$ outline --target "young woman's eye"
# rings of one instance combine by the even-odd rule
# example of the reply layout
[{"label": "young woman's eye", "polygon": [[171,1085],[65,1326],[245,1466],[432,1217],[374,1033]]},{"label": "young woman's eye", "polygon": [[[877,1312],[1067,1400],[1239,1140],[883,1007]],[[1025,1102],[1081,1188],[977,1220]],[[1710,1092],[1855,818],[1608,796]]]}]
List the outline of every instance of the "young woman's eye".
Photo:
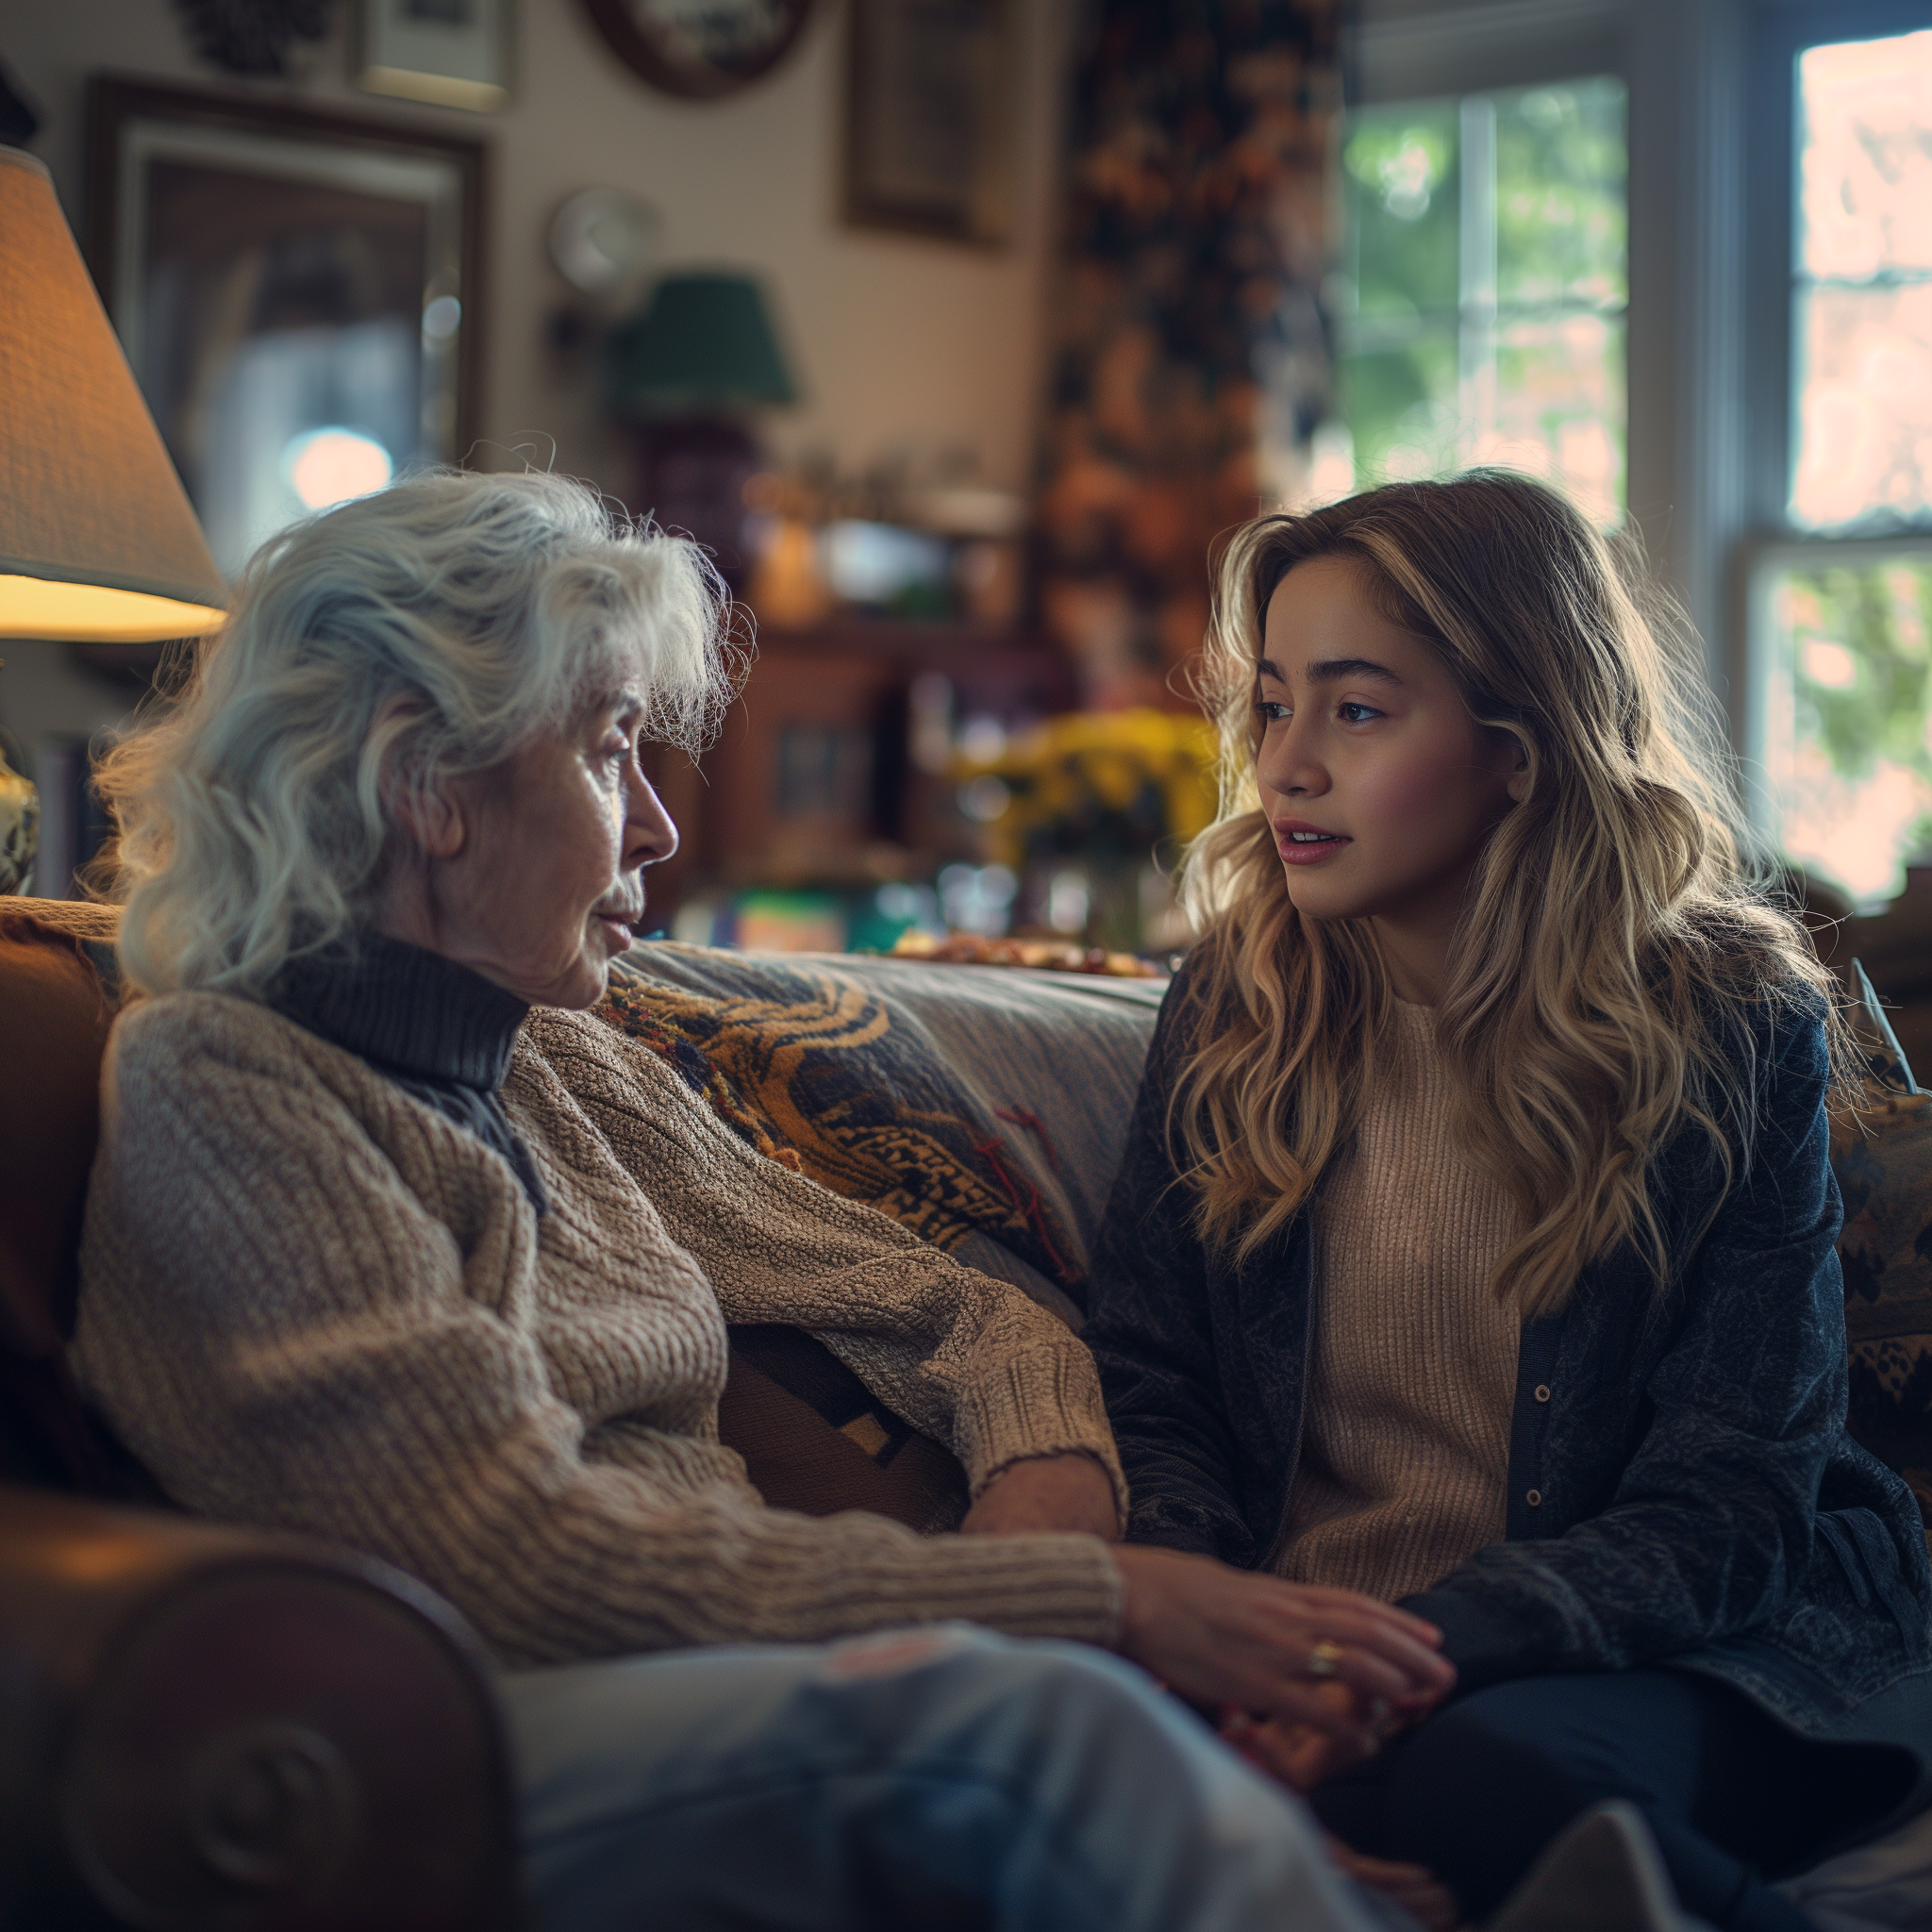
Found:
[{"label": "young woman's eye", "polygon": [[1355,701],[1343,701],[1338,708],[1338,715],[1344,724],[1361,724],[1384,715],[1374,708]]},{"label": "young woman's eye", "polygon": [[1285,722],[1292,716],[1291,706],[1278,701],[1257,700],[1256,708],[1257,712],[1266,723],[1276,723]]}]

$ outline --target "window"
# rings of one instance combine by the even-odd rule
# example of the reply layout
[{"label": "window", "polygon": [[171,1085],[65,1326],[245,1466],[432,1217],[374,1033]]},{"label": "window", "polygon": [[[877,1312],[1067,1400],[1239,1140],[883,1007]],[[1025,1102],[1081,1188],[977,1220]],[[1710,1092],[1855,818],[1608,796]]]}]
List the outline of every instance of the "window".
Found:
[{"label": "window", "polygon": [[1599,78],[1357,108],[1347,119],[1343,148],[1348,225],[1342,268],[1328,291],[1338,325],[1340,419],[1317,433],[1315,493],[1329,499],[1379,481],[1444,475],[1474,463],[1496,461],[1563,482],[1601,524],[1621,522],[1625,494],[1624,317],[1627,304],[1625,89],[1618,78]]},{"label": "window", "polygon": [[1932,509],[1932,30],[1895,37],[1809,47],[1797,59],[1798,148],[1791,332],[1796,434],[1788,511],[1793,524],[1817,529],[1890,517],[1922,522]]},{"label": "window", "polygon": [[1759,684],[1755,751],[1765,780],[1760,804],[1786,855],[1870,907],[1897,893],[1907,862],[1932,850],[1932,31],[1801,45],[1789,71],[1787,110],[1794,113],[1789,245],[1790,398],[1782,521],[1796,538],[1762,551],[1753,572],[1751,630]]}]

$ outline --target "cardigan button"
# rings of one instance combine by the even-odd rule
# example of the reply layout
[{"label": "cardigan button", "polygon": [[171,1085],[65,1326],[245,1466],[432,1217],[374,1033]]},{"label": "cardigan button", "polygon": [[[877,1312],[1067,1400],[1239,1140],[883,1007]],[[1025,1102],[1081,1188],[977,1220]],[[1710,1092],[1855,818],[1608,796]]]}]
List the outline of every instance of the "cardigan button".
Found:
[{"label": "cardigan button", "polygon": [[1540,1404],[1547,1404],[1551,1398],[1551,1390],[1547,1384],[1540,1384],[1534,1391],[1534,1399]]},{"label": "cardigan button", "polygon": [[1542,1499],[1540,1490],[1532,1489],[1526,1492],[1525,1501],[1529,1507],[1540,1507]]}]

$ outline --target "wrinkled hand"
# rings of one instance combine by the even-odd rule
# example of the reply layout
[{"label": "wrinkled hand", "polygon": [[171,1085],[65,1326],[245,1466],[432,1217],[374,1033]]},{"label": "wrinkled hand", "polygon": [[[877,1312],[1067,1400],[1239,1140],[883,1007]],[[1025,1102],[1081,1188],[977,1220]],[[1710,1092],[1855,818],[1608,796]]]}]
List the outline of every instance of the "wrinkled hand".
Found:
[{"label": "wrinkled hand", "polygon": [[1330,1835],[1325,1842],[1332,1860],[1346,1875],[1391,1897],[1424,1928],[1424,1932],[1454,1932],[1463,1922],[1457,1904],[1447,1887],[1424,1866],[1368,1857]]},{"label": "wrinkled hand", "polygon": [[[1291,1584],[1273,1576],[1239,1571],[1207,1557],[1128,1544],[1112,1552],[1126,1590],[1119,1649],[1191,1701],[1212,1707],[1225,1704],[1262,1719],[1312,1727],[1365,1756],[1381,1742],[1371,1720],[1377,1700],[1391,1711],[1425,1708],[1454,1684],[1454,1669],[1437,1654],[1441,1632],[1409,1613],[1348,1591]],[[1324,1640],[1338,1648],[1333,1678],[1317,1679],[1307,1674],[1310,1654]],[[1336,1683],[1358,1692],[1360,1704],[1323,1692]]]},{"label": "wrinkled hand", "polygon": [[1121,1532],[1112,1483],[1097,1459],[1079,1451],[1026,1458],[1010,1465],[989,1484],[960,1524],[960,1533],[999,1535],[1054,1531],[1083,1532],[1113,1541]]}]

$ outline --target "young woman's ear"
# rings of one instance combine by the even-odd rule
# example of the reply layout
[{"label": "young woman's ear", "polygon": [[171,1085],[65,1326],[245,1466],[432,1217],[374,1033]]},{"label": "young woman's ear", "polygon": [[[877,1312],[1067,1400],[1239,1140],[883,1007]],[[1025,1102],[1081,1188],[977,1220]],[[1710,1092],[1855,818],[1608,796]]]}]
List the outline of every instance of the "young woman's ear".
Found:
[{"label": "young woman's ear", "polygon": [[1521,804],[1529,796],[1531,781],[1529,748],[1514,732],[1505,734],[1513,756],[1506,783],[1506,791],[1512,803]]}]

